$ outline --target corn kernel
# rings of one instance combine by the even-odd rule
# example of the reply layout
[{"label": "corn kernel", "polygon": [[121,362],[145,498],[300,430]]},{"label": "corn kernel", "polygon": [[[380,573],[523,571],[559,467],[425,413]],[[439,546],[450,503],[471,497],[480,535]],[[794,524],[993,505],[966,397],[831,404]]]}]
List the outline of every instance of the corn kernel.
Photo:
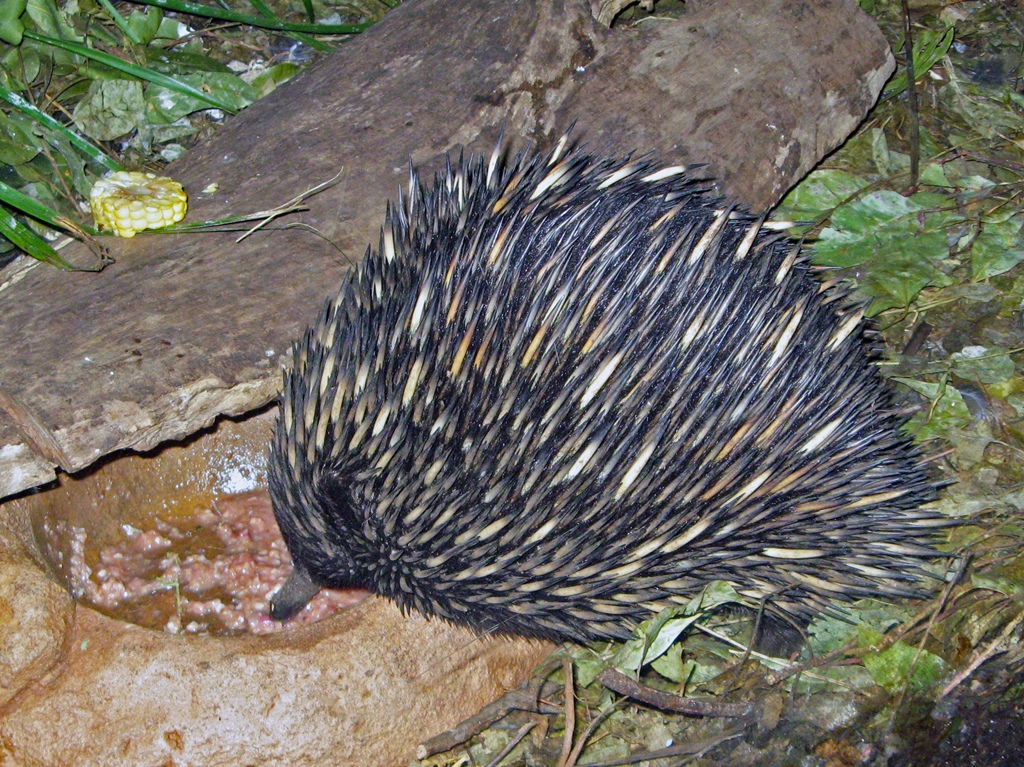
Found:
[{"label": "corn kernel", "polygon": [[97,228],[111,230],[120,237],[133,237],[138,231],[160,228],[171,225],[183,219],[187,209],[187,197],[181,185],[167,177],[160,177],[150,173],[120,171],[95,182],[90,194],[90,205]]}]

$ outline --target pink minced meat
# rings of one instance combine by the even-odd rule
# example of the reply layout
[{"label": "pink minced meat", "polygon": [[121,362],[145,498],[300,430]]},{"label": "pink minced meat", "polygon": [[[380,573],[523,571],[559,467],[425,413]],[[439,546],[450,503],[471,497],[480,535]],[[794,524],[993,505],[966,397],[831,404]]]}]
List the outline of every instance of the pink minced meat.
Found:
[{"label": "pink minced meat", "polygon": [[[52,552],[60,551],[57,540],[68,541],[68,563],[60,553],[56,558],[71,580],[71,589],[75,596],[105,612],[132,620],[143,600],[158,594],[169,608],[140,622],[147,626],[155,622],[169,633],[272,633],[290,626],[312,623],[363,600],[366,591],[322,589],[298,615],[283,624],[269,619],[269,597],[283,584],[292,568],[291,559],[279,531],[265,490],[218,498],[207,508],[198,509],[190,518],[177,518],[174,525],[157,519],[149,531],[123,525],[127,541],[101,549],[95,569],[86,563],[86,531],[59,523],[46,530]],[[207,538],[211,546],[196,545]]]}]

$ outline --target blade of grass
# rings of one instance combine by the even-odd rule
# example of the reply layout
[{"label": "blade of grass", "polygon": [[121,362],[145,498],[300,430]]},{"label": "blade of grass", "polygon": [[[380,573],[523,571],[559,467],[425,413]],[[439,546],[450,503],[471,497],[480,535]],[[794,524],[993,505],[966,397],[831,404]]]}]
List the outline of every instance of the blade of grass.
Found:
[{"label": "blade of grass", "polygon": [[[931,69],[948,51],[953,41],[955,34],[955,26],[950,26],[941,33],[937,32],[925,33],[913,42],[913,52],[912,56],[915,78],[919,78]],[[895,76],[891,79],[881,95],[882,100],[891,98],[903,92],[907,87],[907,75],[905,69],[900,69]]]},{"label": "blade of grass", "polygon": [[42,43],[63,49],[132,76],[195,98],[232,114],[237,110],[204,92],[189,85],[152,70],[137,66],[104,52],[93,49],[77,43],[49,37],[26,30],[24,36]]},{"label": "blade of grass", "polygon": [[[324,51],[329,51],[333,50],[333,46],[301,33],[293,33],[288,35],[296,40],[317,50]],[[277,20],[277,18],[270,9],[260,0],[249,0],[252,5],[263,18]]]},{"label": "blade of grass", "polygon": [[48,128],[63,133],[74,146],[89,158],[110,170],[119,171],[125,169],[118,162],[50,116],[25,100],[23,97],[0,86],[0,97],[13,106],[29,115],[39,123]]},{"label": "blade of grass", "polygon": [[[0,181],[0,201],[56,229],[64,229],[64,217],[48,208],[35,199]],[[98,231],[91,227],[81,226],[83,230],[92,235],[99,235]]]},{"label": "blade of grass", "polygon": [[138,36],[109,0],[98,0],[99,4],[105,9],[117,26],[133,44],[138,45],[142,44],[142,40]]},{"label": "blade of grass", "polygon": [[285,22],[246,14],[242,14],[221,8],[217,8],[186,0],[133,0],[136,2],[182,13],[234,22],[261,28],[292,32],[300,32],[312,34],[331,35],[358,34],[371,26],[372,22],[357,24],[314,24]]},{"label": "blade of grass", "polygon": [[0,234],[22,251],[36,259],[50,264],[65,270],[73,270],[72,266],[62,259],[48,243],[22,224],[6,209],[0,208]]}]

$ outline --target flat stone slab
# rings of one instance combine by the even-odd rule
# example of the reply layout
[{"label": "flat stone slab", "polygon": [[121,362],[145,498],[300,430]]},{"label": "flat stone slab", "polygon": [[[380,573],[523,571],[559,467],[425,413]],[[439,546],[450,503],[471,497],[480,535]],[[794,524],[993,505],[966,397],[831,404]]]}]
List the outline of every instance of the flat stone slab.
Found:
[{"label": "flat stone slab", "polygon": [[[489,151],[503,129],[514,146],[548,145],[574,123],[574,136],[591,149],[617,154],[654,151],[667,163],[707,163],[702,171],[720,180],[720,191],[756,209],[767,207],[855,128],[875,99],[894,64],[885,39],[852,0],[721,0],[702,4],[676,21],[638,28],[606,29],[592,19],[588,3],[547,0],[414,0],[390,12],[381,22],[244,112],[168,170],[190,192],[190,222],[269,209],[341,173],[339,184],[307,200],[308,210],[277,221],[293,228],[261,231],[238,243],[232,234],[140,236],[128,241],[105,240],[117,262],[100,273],[63,273],[41,265],[0,282],[0,438],[0,498],[53,480],[57,467],[74,472],[117,450],[145,450],[204,428],[220,415],[245,413],[274,399],[281,360],[344,274],[378,236],[387,201],[407,179],[409,159],[429,172],[452,150]],[[78,244],[64,250],[69,259],[85,262],[86,250]]]}]

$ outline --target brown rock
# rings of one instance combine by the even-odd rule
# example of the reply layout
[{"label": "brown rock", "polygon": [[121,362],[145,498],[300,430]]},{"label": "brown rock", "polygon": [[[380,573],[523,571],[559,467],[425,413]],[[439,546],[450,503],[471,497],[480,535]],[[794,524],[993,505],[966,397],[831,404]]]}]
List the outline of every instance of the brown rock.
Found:
[{"label": "brown rock", "polygon": [[43,677],[59,660],[76,611],[70,595],[48,576],[24,553],[0,539],[0,655],[0,719],[8,703],[25,687]]},{"label": "brown rock", "polygon": [[546,643],[474,637],[470,632],[417,616],[404,616],[389,603],[373,597],[336,618],[273,637],[214,638],[165,635],[119,622],[81,608],[65,655],[50,681],[25,691],[0,723],[0,762],[11,767],[72,764],[81,767],[133,767],[154,764],[237,767],[246,764],[273,764],[300,767],[404,765],[412,758],[416,742],[451,726],[518,683],[551,649]]}]

